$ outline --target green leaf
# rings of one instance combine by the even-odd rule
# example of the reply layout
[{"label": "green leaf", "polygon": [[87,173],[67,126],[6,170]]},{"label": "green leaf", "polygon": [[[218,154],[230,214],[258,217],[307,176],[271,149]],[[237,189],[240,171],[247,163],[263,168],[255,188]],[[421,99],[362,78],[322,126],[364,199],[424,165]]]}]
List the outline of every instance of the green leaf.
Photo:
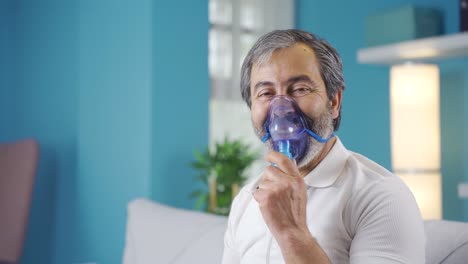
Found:
[{"label": "green leaf", "polygon": [[202,193],[203,195],[203,191],[199,190],[198,190],[191,192],[189,196],[191,198],[195,198],[201,195]]},{"label": "green leaf", "polygon": [[199,195],[198,196],[197,200],[195,204],[195,209],[199,210],[201,209],[207,204],[208,200],[208,195],[206,193],[202,193]]},{"label": "green leaf", "polygon": [[[208,187],[209,177],[216,176],[217,185],[224,186],[224,191],[217,191],[217,201],[218,207],[214,212],[218,214],[225,214],[229,213],[230,206],[232,202],[232,193],[231,186],[235,183],[242,186],[246,179],[245,173],[247,168],[259,157],[259,151],[255,150],[251,150],[249,145],[240,140],[232,140],[226,136],[222,141],[216,142],[211,152],[208,147],[202,152],[198,151],[194,151],[195,160],[190,165],[200,173],[195,178],[196,181],[203,183],[204,186]],[[194,197],[197,197],[197,208],[200,208],[208,204],[209,195],[208,188],[194,192]]]}]

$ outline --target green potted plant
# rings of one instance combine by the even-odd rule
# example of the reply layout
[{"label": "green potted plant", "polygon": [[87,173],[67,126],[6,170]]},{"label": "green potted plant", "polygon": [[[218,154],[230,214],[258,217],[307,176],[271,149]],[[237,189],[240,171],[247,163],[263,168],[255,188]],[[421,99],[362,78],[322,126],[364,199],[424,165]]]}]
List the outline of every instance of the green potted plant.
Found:
[{"label": "green potted plant", "polygon": [[195,151],[195,161],[190,165],[201,173],[196,178],[204,185],[203,189],[197,190],[192,193],[192,197],[198,199],[195,206],[198,210],[204,208],[209,212],[221,215],[228,215],[232,201],[235,196],[247,178],[245,174],[246,169],[258,158],[259,153],[250,149],[248,145],[239,140],[231,140],[226,137],[223,142],[215,144],[214,148],[211,152],[208,147],[203,152]]}]

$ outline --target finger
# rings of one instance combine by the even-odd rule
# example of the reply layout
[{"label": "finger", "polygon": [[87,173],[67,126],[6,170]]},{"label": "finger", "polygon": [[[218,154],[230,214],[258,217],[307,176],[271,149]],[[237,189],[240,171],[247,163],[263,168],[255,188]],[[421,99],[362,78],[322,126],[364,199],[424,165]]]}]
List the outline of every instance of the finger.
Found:
[{"label": "finger", "polygon": [[261,204],[263,200],[265,200],[266,195],[267,197],[267,192],[269,191],[265,190],[258,188],[260,189],[258,189],[254,192],[252,194],[255,200],[260,204]]},{"label": "finger", "polygon": [[272,166],[267,166],[261,174],[255,185],[253,185],[249,191],[253,194],[259,187],[261,185],[266,181],[273,181],[280,178],[282,176],[275,176],[276,173],[280,173],[285,174],[278,169]]},{"label": "finger", "polygon": [[287,156],[281,153],[275,151],[271,151],[266,155],[265,160],[268,162],[276,164],[276,165],[280,170],[289,175],[294,176],[299,176],[299,172],[297,168],[297,166],[294,160],[290,160]]},{"label": "finger", "polygon": [[267,179],[263,179],[263,180],[259,182],[256,188],[256,190],[270,190],[275,189],[278,185],[279,184],[275,181],[274,181]]},{"label": "finger", "polygon": [[284,180],[288,174],[283,171],[278,167],[276,166],[270,165],[266,167],[265,168],[262,177],[262,181],[271,181],[276,182]]},{"label": "finger", "polygon": [[[303,183],[303,178],[296,177],[292,177],[280,171],[276,168],[272,166],[269,167],[272,167],[265,171],[261,180],[257,183],[257,187],[254,191],[263,190],[273,193],[277,193],[286,192],[292,191],[292,189],[296,189],[297,183],[301,184],[301,180]],[[269,173],[268,170],[276,171],[273,173]]]},{"label": "finger", "polygon": [[262,181],[257,187],[257,188],[253,193],[253,195],[256,201],[260,204],[264,204],[266,200],[271,199],[273,199],[271,195],[278,186],[273,182],[269,181]]}]

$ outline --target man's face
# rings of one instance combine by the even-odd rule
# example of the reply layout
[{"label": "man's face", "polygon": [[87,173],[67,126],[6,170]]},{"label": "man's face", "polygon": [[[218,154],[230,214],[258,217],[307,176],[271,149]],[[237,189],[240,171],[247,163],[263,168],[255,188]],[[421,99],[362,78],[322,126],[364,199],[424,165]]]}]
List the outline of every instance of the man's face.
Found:
[{"label": "man's face", "polygon": [[[271,98],[277,95],[287,95],[294,99],[302,111],[307,116],[309,128],[322,137],[328,137],[333,131],[333,119],[338,116],[341,99],[341,93],[330,100],[328,98],[324,82],[321,78],[318,61],[313,50],[304,44],[300,43],[290,47],[275,51],[269,60],[260,65],[254,63],[251,73],[251,116],[253,125],[258,137],[262,137],[265,133],[263,127]],[[313,160],[324,146],[315,140],[311,140],[308,152],[304,158],[298,162],[299,168],[305,166]]]}]

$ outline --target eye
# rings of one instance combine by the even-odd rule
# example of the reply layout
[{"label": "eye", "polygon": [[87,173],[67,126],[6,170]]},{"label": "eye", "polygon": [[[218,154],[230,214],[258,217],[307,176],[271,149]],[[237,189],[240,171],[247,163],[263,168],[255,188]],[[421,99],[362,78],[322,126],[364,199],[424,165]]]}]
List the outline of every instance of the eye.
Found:
[{"label": "eye", "polygon": [[291,95],[296,97],[303,96],[311,92],[311,89],[306,87],[297,87],[292,90]]},{"label": "eye", "polygon": [[259,97],[271,96],[273,94],[270,92],[263,92],[259,94]]},{"label": "eye", "polygon": [[274,93],[268,90],[264,90],[266,91],[262,91],[258,93],[257,97],[261,100],[267,100],[273,97],[274,95]]}]

